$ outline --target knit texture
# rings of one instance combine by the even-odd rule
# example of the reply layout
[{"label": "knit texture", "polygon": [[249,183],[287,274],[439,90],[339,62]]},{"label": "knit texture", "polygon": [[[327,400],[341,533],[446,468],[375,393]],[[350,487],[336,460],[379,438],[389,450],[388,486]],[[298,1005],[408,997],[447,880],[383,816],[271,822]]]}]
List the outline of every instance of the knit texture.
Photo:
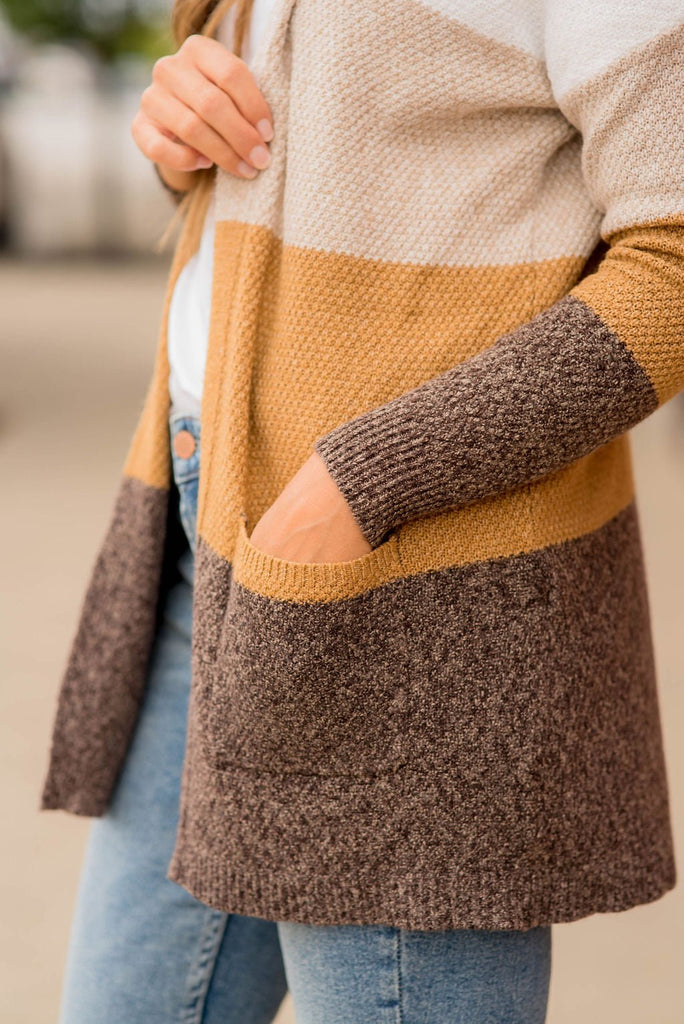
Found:
[{"label": "knit texture", "polygon": [[[207,903],[228,912],[321,924],[380,923],[412,928],[523,928],[623,909],[655,899],[675,884],[675,870],[652,644],[628,431],[684,385],[684,197],[679,178],[684,141],[682,20],[671,0],[601,5],[582,0],[483,5],[461,0],[278,0],[252,68],[275,117],[271,165],[252,182],[217,172],[213,295],[204,391],[193,636],[193,675],[177,840],[168,875]],[[187,215],[168,283],[154,376],[126,461],[115,522],[105,539],[63,682],[42,806],[102,813],[112,793],[142,697],[159,577],[172,549],[158,529],[169,494],[167,312],[174,281],[200,240],[200,209]],[[273,557],[250,543],[254,524],[313,450],[321,455],[370,543],[370,552],[346,563],[299,563]]]}]

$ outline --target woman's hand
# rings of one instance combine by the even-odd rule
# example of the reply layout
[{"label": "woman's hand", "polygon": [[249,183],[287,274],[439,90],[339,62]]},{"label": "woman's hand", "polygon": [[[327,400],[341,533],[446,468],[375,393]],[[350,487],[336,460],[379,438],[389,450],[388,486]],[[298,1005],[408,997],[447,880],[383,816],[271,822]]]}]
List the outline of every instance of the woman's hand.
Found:
[{"label": "woman's hand", "polygon": [[348,561],[368,553],[372,550],[354,518],[350,508],[319,455],[314,452],[258,521],[249,538],[252,545],[272,556],[296,562],[333,562]]},{"label": "woman's hand", "polygon": [[224,170],[243,178],[252,178],[271,161],[266,144],[274,136],[270,110],[247,64],[214,39],[197,34],[188,37],[175,54],[162,57],[154,64],[152,84],[142,93],[140,107],[131,125],[133,138],[143,154],[155,163],[173,187],[182,189],[190,187],[193,172],[216,164]]}]

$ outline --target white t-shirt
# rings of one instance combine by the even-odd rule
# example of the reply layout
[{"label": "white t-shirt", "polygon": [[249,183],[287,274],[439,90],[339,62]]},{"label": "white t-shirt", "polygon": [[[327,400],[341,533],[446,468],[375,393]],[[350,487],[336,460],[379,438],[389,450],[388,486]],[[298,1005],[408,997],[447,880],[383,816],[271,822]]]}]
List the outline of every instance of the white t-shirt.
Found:
[{"label": "white t-shirt", "polygon": [[[174,412],[181,412],[199,417],[207,349],[211,307],[214,238],[215,232],[214,197],[212,193],[198,250],[183,267],[177,279],[170,302],[167,335],[167,343],[170,366],[169,389]],[[249,29],[243,50],[243,59],[249,64],[273,8],[274,0],[255,0]],[[230,49],[232,44],[232,35],[235,7],[228,11],[218,29],[217,38]]]}]

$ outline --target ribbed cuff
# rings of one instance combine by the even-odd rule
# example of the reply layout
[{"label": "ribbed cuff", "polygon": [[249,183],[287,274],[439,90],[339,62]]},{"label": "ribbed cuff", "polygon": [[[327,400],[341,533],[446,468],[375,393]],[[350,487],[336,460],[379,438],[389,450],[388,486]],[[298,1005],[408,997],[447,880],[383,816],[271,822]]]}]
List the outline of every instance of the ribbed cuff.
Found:
[{"label": "ribbed cuff", "polygon": [[429,434],[424,431],[422,415],[411,415],[413,405],[417,413],[423,397],[418,389],[340,425],[316,440],[314,447],[348,503],[359,526],[372,548],[377,547],[389,531],[408,519],[429,513],[433,508],[439,487],[439,462],[435,465]]},{"label": "ribbed cuff", "polygon": [[382,405],[340,425],[315,441],[314,447],[343,494],[371,547],[376,547],[387,531],[409,520],[478,501],[545,476],[582,457],[633,426],[657,407],[658,401],[652,383],[632,353],[587,304],[570,294],[470,359]]}]

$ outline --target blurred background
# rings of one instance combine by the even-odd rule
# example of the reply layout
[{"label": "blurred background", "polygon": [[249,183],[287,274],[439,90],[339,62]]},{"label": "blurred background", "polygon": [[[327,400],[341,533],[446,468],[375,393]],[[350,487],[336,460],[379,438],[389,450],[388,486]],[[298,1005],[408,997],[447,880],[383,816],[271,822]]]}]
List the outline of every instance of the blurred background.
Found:
[{"label": "blurred background", "polygon": [[[171,251],[159,254],[154,246],[173,213],[173,204],[131,139],[130,125],[155,58],[174,49],[169,32],[169,0],[0,0],[0,458],[3,582],[0,610],[0,794],[3,817],[0,838],[0,1023],[47,1024],[56,1020],[72,908],[89,821],[37,811],[58,684],[91,565],[106,525],[118,479],[151,369]],[[549,1024],[684,1024],[684,890],[682,886],[655,903],[617,915],[599,915],[554,929],[554,963]],[[661,702],[679,866],[684,869],[684,405],[681,395],[631,432],[650,587]],[[288,1002],[278,1024],[295,1021]]]},{"label": "blurred background", "polygon": [[150,254],[152,240],[167,218],[168,204],[150,167],[134,145],[129,128],[142,91],[149,82],[151,61],[173,49],[169,31],[170,0],[0,0],[0,240],[6,251],[26,257]]}]

